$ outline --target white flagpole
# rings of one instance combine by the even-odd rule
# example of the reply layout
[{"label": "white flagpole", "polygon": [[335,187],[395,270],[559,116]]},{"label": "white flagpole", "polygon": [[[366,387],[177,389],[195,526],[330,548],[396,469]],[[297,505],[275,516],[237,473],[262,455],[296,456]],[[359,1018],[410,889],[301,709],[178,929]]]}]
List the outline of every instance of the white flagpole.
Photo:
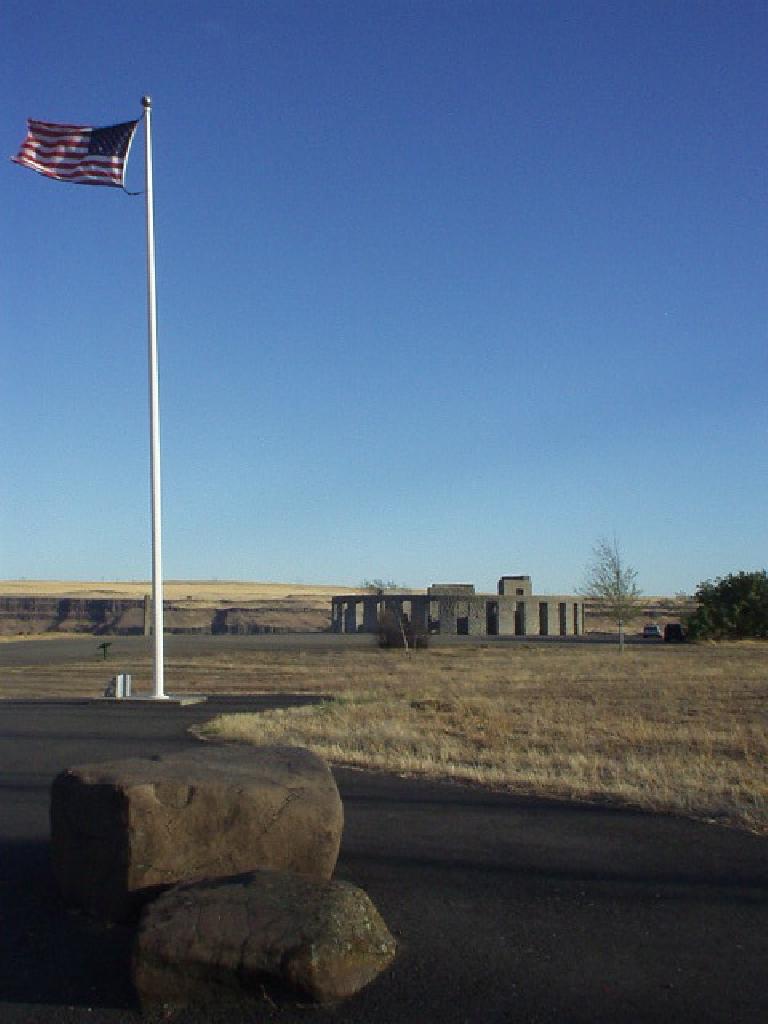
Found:
[{"label": "white flagpole", "polygon": [[145,135],[146,145],[145,178],[147,239],[148,342],[151,470],[152,552],[152,591],[154,640],[153,699],[164,699],[163,612],[163,590],[161,540],[161,504],[158,376],[154,228],[151,120],[151,97],[143,96],[142,103],[145,113]]}]

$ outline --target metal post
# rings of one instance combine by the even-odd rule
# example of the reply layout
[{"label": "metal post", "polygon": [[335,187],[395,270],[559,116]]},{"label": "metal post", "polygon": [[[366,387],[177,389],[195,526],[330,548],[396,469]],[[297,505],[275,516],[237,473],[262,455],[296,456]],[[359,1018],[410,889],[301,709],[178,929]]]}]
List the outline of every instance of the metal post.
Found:
[{"label": "metal post", "polygon": [[143,96],[142,103],[145,113],[145,134],[146,146],[145,179],[147,238],[148,345],[151,473],[152,551],[152,590],[154,637],[153,692],[154,699],[164,699],[163,610],[163,589],[161,543],[161,499],[157,336],[154,231],[152,151],[151,130],[151,97]]}]

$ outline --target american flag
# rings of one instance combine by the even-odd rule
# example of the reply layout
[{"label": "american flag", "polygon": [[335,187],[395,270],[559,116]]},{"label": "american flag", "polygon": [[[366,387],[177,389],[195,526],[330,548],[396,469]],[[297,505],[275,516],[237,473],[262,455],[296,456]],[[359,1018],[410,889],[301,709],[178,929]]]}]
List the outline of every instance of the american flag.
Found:
[{"label": "american flag", "polygon": [[119,187],[124,187],[125,166],[138,120],[101,128],[52,123],[29,119],[27,135],[13,161],[54,179],[75,183]]}]

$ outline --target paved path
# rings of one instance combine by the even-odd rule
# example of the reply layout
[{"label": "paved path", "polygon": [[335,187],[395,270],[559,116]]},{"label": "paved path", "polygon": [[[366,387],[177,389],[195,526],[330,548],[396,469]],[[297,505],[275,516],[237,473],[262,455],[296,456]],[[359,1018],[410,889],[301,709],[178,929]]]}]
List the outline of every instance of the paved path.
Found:
[{"label": "paved path", "polygon": [[[768,1019],[768,873],[765,840],[677,819],[512,798],[454,785],[411,781],[363,772],[339,771],[337,776],[345,805],[346,827],[337,875],[361,885],[371,894],[401,945],[393,969],[353,1000],[329,1011],[261,1004],[250,1014],[189,1011],[176,1018],[179,1024],[270,1022],[285,1024],[512,1024],[516,1022],[694,1022],[765,1023]],[[279,698],[220,698],[192,707],[71,702],[0,702],[0,1022],[8,1024],[140,1024],[129,979],[130,929],[101,927],[60,907],[48,865],[48,786],[56,771],[71,764],[177,749],[188,742],[187,727],[219,710],[273,707]]]},{"label": "paved path", "polygon": [[[165,654],[189,657],[235,650],[345,650],[378,646],[378,635],[368,633],[346,634],[309,632],[299,633],[244,635],[201,635],[167,634],[164,639]],[[0,687],[3,666],[44,665],[102,657],[98,646],[105,641],[110,643],[108,669],[113,666],[117,657],[126,659],[137,654],[153,654],[153,642],[150,637],[82,634],[55,637],[49,634],[39,639],[6,640],[0,643]],[[585,646],[617,644],[616,636],[611,634],[591,634],[578,637],[499,637],[433,636],[430,640],[432,647],[465,645],[504,646],[556,645]],[[636,635],[627,638],[626,644],[660,652],[676,651],[677,647],[655,640],[648,640]]]},{"label": "paved path", "polygon": [[[0,686],[3,666],[36,665],[48,665],[69,661],[88,660],[101,657],[100,644],[106,642],[110,643],[109,654],[105,669],[115,671],[114,665],[117,658],[127,659],[138,654],[152,655],[154,648],[152,637],[84,634],[73,634],[66,636],[46,635],[38,639],[5,640],[0,645]],[[164,647],[166,655],[192,657],[204,654],[226,653],[233,650],[313,650],[363,648],[376,646],[378,639],[374,634],[338,634],[310,632],[234,636],[203,634],[199,635],[169,634],[164,635]]]}]

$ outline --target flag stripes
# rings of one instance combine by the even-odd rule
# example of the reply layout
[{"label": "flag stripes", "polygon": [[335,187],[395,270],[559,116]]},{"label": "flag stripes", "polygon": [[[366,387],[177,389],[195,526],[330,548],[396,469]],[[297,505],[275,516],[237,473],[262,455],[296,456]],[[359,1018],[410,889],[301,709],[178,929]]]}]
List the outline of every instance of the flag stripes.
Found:
[{"label": "flag stripes", "polygon": [[27,135],[18,153],[12,161],[52,178],[73,183],[123,187],[126,162],[138,120],[102,128],[52,123],[29,119]]}]

